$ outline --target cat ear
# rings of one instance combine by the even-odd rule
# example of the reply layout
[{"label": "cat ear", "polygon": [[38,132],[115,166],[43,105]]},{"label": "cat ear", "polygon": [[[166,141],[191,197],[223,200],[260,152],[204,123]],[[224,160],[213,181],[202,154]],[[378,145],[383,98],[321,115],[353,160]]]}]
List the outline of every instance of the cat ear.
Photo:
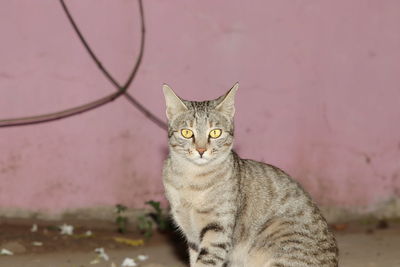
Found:
[{"label": "cat ear", "polygon": [[235,95],[237,90],[239,86],[239,83],[235,83],[235,84],[224,96],[220,97],[221,101],[216,107],[215,109],[223,113],[232,118],[233,118],[235,112],[234,101]]},{"label": "cat ear", "polygon": [[187,111],[188,109],[182,101],[167,84],[163,84],[163,90],[165,98],[166,104],[166,113],[167,117],[169,120],[174,116],[179,113]]}]

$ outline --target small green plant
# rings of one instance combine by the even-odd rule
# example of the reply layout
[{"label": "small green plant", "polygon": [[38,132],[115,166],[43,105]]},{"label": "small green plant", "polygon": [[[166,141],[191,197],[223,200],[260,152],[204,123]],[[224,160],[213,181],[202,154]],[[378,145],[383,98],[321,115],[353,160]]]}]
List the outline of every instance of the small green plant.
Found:
[{"label": "small green plant", "polygon": [[115,221],[117,225],[117,231],[120,233],[125,233],[127,229],[128,219],[126,215],[125,214],[126,209],[127,211],[127,207],[121,204],[117,204],[116,206],[116,210],[117,216]]},{"label": "small green plant", "polygon": [[150,238],[153,234],[153,222],[154,222],[158,231],[164,232],[172,230],[172,223],[167,213],[166,215],[161,206],[160,202],[151,200],[144,203],[152,207],[152,211],[144,215],[138,217],[138,226],[139,230],[143,233],[146,238]]},{"label": "small green plant", "polygon": [[146,204],[151,206],[154,210],[154,212],[150,212],[148,215],[154,220],[157,226],[158,230],[160,230],[162,232],[166,231],[171,229],[171,225],[170,220],[168,215],[164,214],[164,213],[161,207],[160,202],[155,202],[157,201],[149,200],[151,201],[147,201]]},{"label": "small green plant", "polygon": [[144,236],[147,240],[148,239],[153,235],[153,222],[151,218],[150,219],[147,215],[143,215],[138,217],[138,227],[140,231]]}]

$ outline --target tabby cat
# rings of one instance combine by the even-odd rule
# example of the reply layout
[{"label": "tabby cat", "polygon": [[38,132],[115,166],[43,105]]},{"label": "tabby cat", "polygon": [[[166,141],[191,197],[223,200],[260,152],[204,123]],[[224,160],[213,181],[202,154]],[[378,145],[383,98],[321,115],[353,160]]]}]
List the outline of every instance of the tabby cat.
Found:
[{"label": "tabby cat", "polygon": [[166,114],[168,119],[169,155],[164,164],[163,173],[163,182],[174,220],[187,239],[189,250],[191,267],[209,266],[250,267],[300,267],[304,266],[327,267],[338,266],[338,251],[335,239],[320,211],[300,185],[277,167],[247,159],[241,159],[232,149],[234,134],[233,118],[234,114],[234,98],[239,84],[235,84],[225,95],[214,100],[201,102],[184,100],[178,97],[169,86],[164,85],[163,89],[166,101]]}]

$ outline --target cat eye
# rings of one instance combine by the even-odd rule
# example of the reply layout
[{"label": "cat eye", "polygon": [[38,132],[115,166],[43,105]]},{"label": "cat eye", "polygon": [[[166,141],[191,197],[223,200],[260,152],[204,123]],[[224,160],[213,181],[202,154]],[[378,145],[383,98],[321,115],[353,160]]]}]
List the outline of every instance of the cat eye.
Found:
[{"label": "cat eye", "polygon": [[192,131],[188,129],[183,129],[181,130],[181,134],[184,138],[188,138],[186,139],[192,138],[193,134],[193,131]]},{"label": "cat eye", "polygon": [[212,138],[217,138],[221,136],[222,132],[222,130],[220,129],[215,129],[210,131],[209,136]]}]

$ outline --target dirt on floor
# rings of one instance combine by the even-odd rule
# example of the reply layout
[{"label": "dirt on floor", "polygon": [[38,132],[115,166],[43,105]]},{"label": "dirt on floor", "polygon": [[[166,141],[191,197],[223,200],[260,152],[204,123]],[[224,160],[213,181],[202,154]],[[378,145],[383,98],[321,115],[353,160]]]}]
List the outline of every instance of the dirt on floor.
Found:
[{"label": "dirt on floor", "polygon": [[[111,227],[102,227],[101,223],[96,222],[86,223],[83,227],[75,223],[72,235],[61,234],[59,227],[62,223],[36,222],[31,220],[17,221],[0,221],[0,250],[5,254],[9,251],[13,253],[12,255],[0,255],[0,267],[89,267],[119,267],[125,262],[128,266],[151,267],[182,267],[187,266],[187,258],[185,245],[180,236],[172,233],[155,233],[152,238],[146,240],[139,232],[131,231],[124,234],[119,234]],[[400,267],[400,223],[392,221],[367,221],[333,225],[339,245],[340,255],[340,267]],[[32,224],[37,224],[37,230],[32,232]],[[94,251],[99,248],[103,248],[104,253]]]}]

